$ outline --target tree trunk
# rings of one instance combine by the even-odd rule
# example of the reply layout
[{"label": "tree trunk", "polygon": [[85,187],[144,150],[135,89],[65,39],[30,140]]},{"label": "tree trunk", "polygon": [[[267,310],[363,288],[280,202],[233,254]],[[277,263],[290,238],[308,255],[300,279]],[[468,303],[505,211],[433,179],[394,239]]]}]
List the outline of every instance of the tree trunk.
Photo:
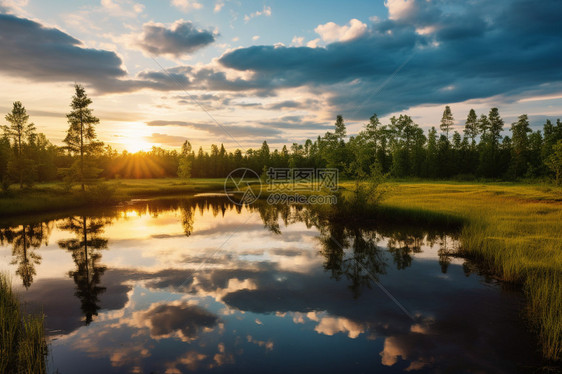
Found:
[{"label": "tree trunk", "polygon": [[19,175],[20,189],[23,189],[23,172],[21,162],[22,158],[21,143],[21,131],[18,135],[18,160],[20,163],[19,168],[18,166],[19,171]]},{"label": "tree trunk", "polygon": [[84,178],[84,153],[83,132],[83,122],[81,110],[80,111],[80,146],[81,166],[81,187],[82,191],[85,191]]},{"label": "tree trunk", "polygon": [[88,259],[87,230],[87,219],[84,215],[83,218],[83,230],[84,250],[86,269],[86,276],[88,285],[88,287],[90,283],[89,266]]}]

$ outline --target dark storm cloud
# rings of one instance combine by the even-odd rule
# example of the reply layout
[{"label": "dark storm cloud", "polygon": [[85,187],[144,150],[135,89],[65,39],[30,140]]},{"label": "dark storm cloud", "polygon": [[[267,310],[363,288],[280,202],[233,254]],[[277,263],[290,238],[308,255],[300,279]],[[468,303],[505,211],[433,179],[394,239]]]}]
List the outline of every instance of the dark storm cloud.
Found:
[{"label": "dark storm cloud", "polygon": [[84,81],[93,83],[99,80],[102,84],[109,80],[125,77],[126,73],[121,67],[122,61],[114,52],[85,48],[80,41],[57,29],[47,28],[36,22],[6,14],[0,14],[0,70],[12,75],[40,81]]},{"label": "dark storm cloud", "polygon": [[141,49],[150,54],[155,55],[171,55],[177,57],[192,53],[214,42],[215,40],[215,35],[212,31],[199,29],[194,26],[192,22],[180,20],[174,23],[171,28],[167,28],[163,25],[151,23],[143,25],[143,31],[137,44]]},{"label": "dark storm cloud", "polygon": [[35,21],[7,14],[0,14],[0,72],[32,81],[45,82],[66,82],[70,83],[79,82],[91,85],[98,93],[129,92],[146,88],[163,91],[183,89],[191,83],[186,75],[192,71],[191,67],[179,67],[170,69],[165,72],[142,72],[134,79],[127,79],[127,72],[122,68],[123,62],[116,52],[87,48],[78,40],[66,33],[55,28],[48,28]]},{"label": "dark storm cloud", "polygon": [[[313,94],[327,94],[326,109],[340,113],[352,120],[368,118],[374,111],[381,115],[423,104],[442,104],[500,95],[505,102],[528,95],[545,95],[558,92],[562,78],[562,65],[558,57],[562,43],[562,30],[558,25],[562,2],[554,0],[540,1],[518,0],[455,2],[444,0],[429,1],[413,0],[410,11],[372,23],[362,36],[343,42],[335,42],[319,48],[272,46],[253,46],[227,52],[218,60],[221,65],[201,67],[179,66],[161,71],[143,71],[135,77],[128,77],[119,56],[114,52],[85,48],[80,41],[57,29],[47,28],[36,22],[6,14],[0,15],[0,72],[37,81],[87,82],[100,92],[129,92],[147,88],[161,91],[196,90],[235,93],[264,97],[274,96],[282,89],[306,86]],[[215,37],[212,32],[197,29],[189,22],[182,21],[169,28],[153,24],[145,25],[141,44],[146,51],[157,54],[183,54],[212,43]],[[265,109],[310,109],[298,100],[287,100],[261,106]],[[227,76],[223,67],[247,73],[245,78]]]},{"label": "dark storm cloud", "polygon": [[[307,85],[311,87],[332,85],[330,104],[353,118],[363,118],[374,111],[383,114],[407,108],[414,105],[446,103],[496,95],[515,96],[544,84],[562,80],[561,62],[556,57],[562,43],[562,30],[556,26],[558,16],[562,11],[562,2],[551,0],[539,2],[519,1],[452,3],[445,1],[417,1],[406,17],[374,23],[366,34],[354,40],[329,44],[325,48],[258,46],[238,49],[221,56],[220,63],[229,68],[255,73],[253,78],[245,83],[250,86],[254,84],[270,90]],[[384,82],[406,61],[402,69],[383,86]]]}]

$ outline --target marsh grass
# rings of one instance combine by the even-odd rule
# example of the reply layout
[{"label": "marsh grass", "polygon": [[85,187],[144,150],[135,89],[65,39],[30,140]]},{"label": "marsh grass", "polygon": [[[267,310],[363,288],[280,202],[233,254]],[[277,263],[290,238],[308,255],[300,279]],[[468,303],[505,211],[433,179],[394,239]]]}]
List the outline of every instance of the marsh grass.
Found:
[{"label": "marsh grass", "polygon": [[477,261],[483,270],[505,281],[522,284],[527,300],[527,316],[538,333],[544,357],[553,360],[561,360],[562,354],[562,190],[551,186],[466,184],[401,183],[391,196],[382,204],[381,209],[403,209],[406,217],[411,213],[420,218],[425,216],[431,219],[433,213],[449,215],[464,222],[460,237],[461,244],[459,254]]},{"label": "marsh grass", "polygon": [[0,373],[46,373],[46,342],[44,332],[43,316],[34,316],[25,314],[22,310],[19,300],[12,290],[11,283],[5,274],[0,274]]}]

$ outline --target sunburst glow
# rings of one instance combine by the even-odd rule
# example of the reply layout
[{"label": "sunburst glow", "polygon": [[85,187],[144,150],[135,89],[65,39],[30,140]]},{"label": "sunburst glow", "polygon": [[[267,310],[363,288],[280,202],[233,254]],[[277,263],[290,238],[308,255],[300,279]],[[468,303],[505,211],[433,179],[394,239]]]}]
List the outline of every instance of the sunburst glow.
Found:
[{"label": "sunburst glow", "polygon": [[128,127],[119,132],[120,137],[118,142],[122,145],[124,149],[131,153],[135,153],[139,151],[149,151],[154,144],[146,139],[150,134],[143,124],[137,123],[131,123]]}]

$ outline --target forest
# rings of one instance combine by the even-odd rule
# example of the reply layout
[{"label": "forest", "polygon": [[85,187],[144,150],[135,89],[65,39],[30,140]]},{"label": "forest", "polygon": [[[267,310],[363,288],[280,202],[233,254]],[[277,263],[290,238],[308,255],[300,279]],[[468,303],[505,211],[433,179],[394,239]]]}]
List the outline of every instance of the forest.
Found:
[{"label": "forest", "polygon": [[343,117],[338,114],[334,129],[315,139],[271,150],[266,140],[259,149],[227,151],[223,145],[211,145],[210,153],[201,147],[195,151],[187,140],[179,151],[154,146],[150,152],[119,152],[97,139],[95,127],[100,122],[89,107],[92,102],[87,96],[83,87],[76,84],[76,93],[71,104],[72,110],[67,116],[70,125],[63,146],[53,145],[44,134],[38,133],[22,103],[14,101],[12,111],[5,116],[7,124],[3,126],[3,135],[0,139],[0,178],[4,192],[12,185],[32,186],[35,182],[61,181],[82,183],[99,179],[180,177],[209,178],[225,177],[235,168],[246,167],[263,174],[269,167],[286,168],[322,167],[338,168],[342,177],[353,179],[369,173],[374,165],[394,178],[410,178],[472,180],[491,180],[554,179],[557,184],[561,183],[562,161],[562,121],[545,120],[542,130],[532,131],[527,114],[523,114],[507,129],[497,107],[479,116],[471,109],[467,116],[461,134],[449,106],[445,107],[440,124],[425,131],[408,115],[393,116],[386,125],[374,114],[359,133],[348,137]]}]

